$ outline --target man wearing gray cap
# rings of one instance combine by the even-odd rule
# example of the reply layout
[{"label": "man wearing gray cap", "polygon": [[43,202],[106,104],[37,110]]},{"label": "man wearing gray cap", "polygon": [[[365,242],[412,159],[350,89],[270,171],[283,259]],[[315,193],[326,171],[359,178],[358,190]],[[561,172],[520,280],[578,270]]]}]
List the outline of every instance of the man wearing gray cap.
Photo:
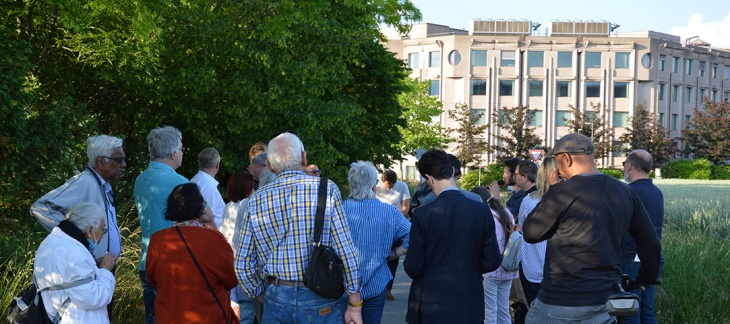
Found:
[{"label": "man wearing gray cap", "polygon": [[[523,234],[526,242],[535,243],[547,240],[546,263],[541,289],[526,318],[526,323],[544,323],[556,318],[568,322],[576,321],[598,323],[613,323],[605,304],[609,296],[614,293],[614,286],[621,280],[621,251],[624,235],[627,229],[636,242],[638,254],[641,260],[641,270],[635,281],[642,290],[655,281],[659,273],[661,246],[652,224],[637,194],[626,184],[597,170],[593,155],[594,147],[590,139],[580,134],[572,133],[559,139],[547,156],[554,156],[558,167],[550,172],[550,188],[524,223]],[[559,183],[559,175],[568,180]]]}]

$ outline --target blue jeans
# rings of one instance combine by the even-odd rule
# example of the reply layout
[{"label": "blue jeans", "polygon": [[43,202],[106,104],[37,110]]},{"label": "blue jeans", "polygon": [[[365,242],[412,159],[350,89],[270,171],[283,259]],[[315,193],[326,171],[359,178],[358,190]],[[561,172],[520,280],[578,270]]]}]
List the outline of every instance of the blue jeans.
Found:
[{"label": "blue jeans", "polygon": [[[645,291],[637,289],[630,291],[639,296],[639,313],[634,316],[629,316],[624,318],[624,323],[635,323],[652,324],[656,323],[656,318],[654,304],[655,286],[646,287]],[[634,281],[638,275],[640,266],[640,262],[633,261],[623,265],[623,273],[628,275]],[[659,278],[661,278],[661,274],[663,270],[663,260],[660,266]]]},{"label": "blue jeans", "polygon": [[146,276],[146,271],[140,270],[139,269],[139,273],[143,290],[143,300],[145,308],[145,317],[144,324],[154,324],[156,320],[155,316],[154,307],[154,303],[157,292],[155,288],[151,285]]},{"label": "blue jeans", "polygon": [[[363,324],[377,324],[381,323],[383,311],[385,303],[386,290],[384,289],[380,294],[367,299],[363,299],[363,303],[361,311],[362,316]],[[342,302],[344,310],[347,306],[347,294],[345,294]]]},{"label": "blue jeans", "polygon": [[485,315],[484,322],[485,324],[492,323],[511,323],[510,306],[509,298],[512,281],[512,279],[502,280],[494,280],[485,278],[483,279],[484,299]]},{"label": "blue jeans", "polygon": [[551,305],[541,302],[538,297],[533,302],[525,320],[526,323],[543,324],[559,323],[580,324],[606,324],[615,323],[614,317],[608,315],[608,310],[605,304],[592,306],[572,307]]},{"label": "blue jeans", "polygon": [[266,288],[264,296],[265,296],[263,317],[263,323],[289,323],[293,324],[302,323],[331,324],[339,324],[343,323],[344,317],[342,299],[338,298],[332,299],[328,299],[321,297],[305,287],[290,287],[274,284],[269,284]]},{"label": "blue jeans", "polygon": [[253,324],[256,316],[256,312],[254,304],[252,298],[246,295],[240,285],[235,288],[236,290],[237,302],[239,306],[240,317],[239,315],[240,324]]}]

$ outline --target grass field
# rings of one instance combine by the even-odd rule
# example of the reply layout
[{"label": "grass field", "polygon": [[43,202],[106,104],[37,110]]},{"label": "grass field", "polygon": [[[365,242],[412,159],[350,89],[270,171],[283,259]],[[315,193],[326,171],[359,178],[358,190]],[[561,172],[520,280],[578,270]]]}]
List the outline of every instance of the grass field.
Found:
[{"label": "grass field", "polygon": [[[663,284],[658,287],[656,305],[659,323],[730,323],[730,224],[730,181],[664,180],[655,180],[664,193],[666,213],[662,244],[666,262],[663,277]],[[12,296],[30,282],[34,252],[47,233],[38,225],[27,228],[0,228],[0,304],[3,308],[10,303]],[[120,217],[123,236],[124,251],[117,264],[117,281],[114,323],[141,323],[143,319],[142,293],[137,270],[140,251],[140,233],[135,213],[128,212]],[[28,223],[36,224],[28,214]],[[118,210],[131,210],[122,206]]]}]

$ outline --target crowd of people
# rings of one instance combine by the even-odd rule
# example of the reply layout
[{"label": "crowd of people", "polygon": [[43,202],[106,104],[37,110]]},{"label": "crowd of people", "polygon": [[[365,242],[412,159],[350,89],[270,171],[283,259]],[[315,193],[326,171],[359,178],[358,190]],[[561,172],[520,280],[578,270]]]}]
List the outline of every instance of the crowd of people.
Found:
[{"label": "crowd of people", "polygon": [[[134,182],[134,198],[142,235],[139,275],[143,293],[145,323],[380,323],[386,301],[395,299],[391,288],[400,259],[411,282],[406,323],[516,323],[573,322],[612,323],[605,304],[625,272],[636,282],[641,314],[625,320],[644,323],[655,323],[653,285],[663,267],[660,242],[664,210],[662,193],[648,177],[652,167],[652,155],[640,149],[629,154],[624,164],[625,183],[597,171],[591,140],[579,134],[568,134],[558,141],[539,166],[530,160],[504,159],[503,181],[513,193],[506,192],[500,181],[466,191],[457,187],[462,167],[457,157],[435,148],[423,153],[416,165],[423,180],[412,193],[391,169],[380,174],[371,161],[352,162],[347,177],[350,195],[343,198],[335,182],[321,177],[322,169],[308,162],[306,150],[297,132],[289,131],[273,136],[268,143],[258,142],[249,149],[249,165],[229,177],[223,198],[216,179],[222,160],[216,148],[207,148],[198,153],[198,172],[189,180],[175,170],[182,165],[185,149],[181,132],[171,125],[152,130],[147,138],[150,163]],[[112,183],[121,177],[126,166],[122,139],[102,134],[87,139],[87,168],[35,202],[29,211],[50,232],[35,254],[34,277],[38,289],[65,283],[80,283],[72,288],[41,292],[47,314],[66,323],[109,323],[113,309],[116,262],[122,250]],[[341,298],[321,297],[303,283],[314,241],[315,216],[319,207],[324,213],[324,224],[319,243],[331,247],[342,261],[344,293]],[[518,271],[500,266],[511,233],[522,232],[525,243],[520,246],[520,265]]]}]

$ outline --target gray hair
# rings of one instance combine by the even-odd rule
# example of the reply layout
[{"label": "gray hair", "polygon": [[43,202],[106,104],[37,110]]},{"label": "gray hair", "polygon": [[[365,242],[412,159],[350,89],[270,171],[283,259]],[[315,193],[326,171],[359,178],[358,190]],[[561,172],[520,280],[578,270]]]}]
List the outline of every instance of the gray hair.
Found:
[{"label": "gray hair", "polygon": [[366,161],[358,161],[351,164],[351,167],[348,173],[348,181],[350,189],[350,197],[355,200],[371,199],[376,197],[373,187],[378,183],[378,173],[372,162]]},{"label": "gray hair", "polygon": [[122,147],[123,141],[119,138],[107,135],[99,135],[87,138],[87,149],[88,165],[93,168],[95,167],[97,157],[107,157],[111,155],[114,149]]},{"label": "gray hair", "polygon": [[180,149],[180,141],[182,141],[182,134],[177,128],[170,126],[154,128],[150,133],[147,138],[149,152],[151,160],[164,160],[169,159],[171,154]]},{"label": "gray hair", "polygon": [[97,229],[100,225],[102,220],[105,216],[105,211],[98,205],[86,202],[82,202],[72,207],[65,216],[65,219],[69,221],[83,232],[85,232],[88,226],[92,226]]},{"label": "gray hair", "polygon": [[650,173],[653,167],[653,158],[650,153],[649,154],[646,150],[638,149],[633,151],[627,156],[626,161],[632,163],[633,166],[637,168],[644,173]]},{"label": "gray hair", "polygon": [[204,149],[200,152],[198,156],[199,168],[204,169],[214,168],[216,164],[220,162],[221,159],[219,153],[216,149],[212,147]]},{"label": "gray hair", "polygon": [[265,165],[268,156],[266,152],[263,152],[258,154],[251,160],[251,164],[254,165]]},{"label": "gray hair", "polygon": [[260,172],[258,182],[259,180],[259,188],[277,179],[278,176],[272,172],[267,168],[265,168]]},{"label": "gray hair", "polygon": [[274,173],[279,174],[285,171],[300,170],[302,169],[302,156],[305,151],[303,144],[299,138],[295,135],[290,133],[282,133],[270,141],[267,148],[268,160]]}]

